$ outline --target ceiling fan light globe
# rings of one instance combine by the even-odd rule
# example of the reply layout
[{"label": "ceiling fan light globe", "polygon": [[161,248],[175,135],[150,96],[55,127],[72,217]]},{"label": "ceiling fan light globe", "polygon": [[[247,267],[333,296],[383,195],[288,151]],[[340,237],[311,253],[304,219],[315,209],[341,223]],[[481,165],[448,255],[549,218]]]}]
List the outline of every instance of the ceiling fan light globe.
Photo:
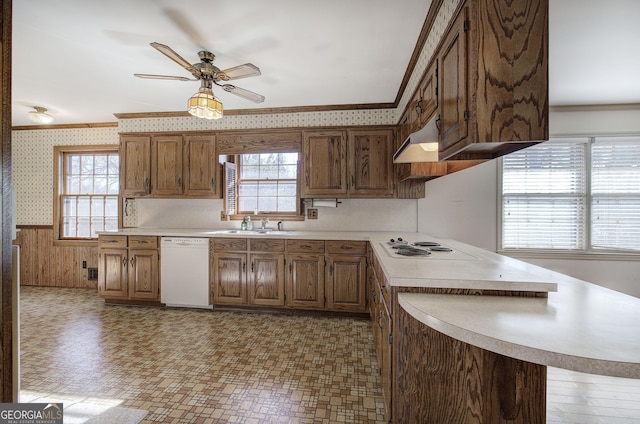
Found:
[{"label": "ceiling fan light globe", "polygon": [[27,113],[27,117],[33,122],[40,124],[50,124],[54,121],[54,117],[46,112],[47,109],[40,107],[34,107],[35,111],[31,111]]},{"label": "ceiling fan light globe", "polygon": [[204,88],[201,88],[198,93],[194,94],[188,101],[188,105],[187,109],[190,114],[199,118],[212,119],[220,119],[223,115],[223,105],[213,94],[212,90]]}]

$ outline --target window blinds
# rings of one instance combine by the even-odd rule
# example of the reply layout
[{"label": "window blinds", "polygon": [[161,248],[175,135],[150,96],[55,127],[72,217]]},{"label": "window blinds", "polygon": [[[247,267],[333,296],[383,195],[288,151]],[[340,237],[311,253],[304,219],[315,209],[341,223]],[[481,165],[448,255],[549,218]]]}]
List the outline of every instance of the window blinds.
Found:
[{"label": "window blinds", "polygon": [[592,148],[591,157],[592,166],[591,177],[592,208],[591,217],[591,230],[592,244],[594,248],[640,250],[640,137],[596,137]]},{"label": "window blinds", "polygon": [[586,172],[586,139],[573,139],[560,142],[546,142],[503,157],[503,179],[502,202],[503,220],[502,249],[548,249],[581,250],[585,248],[586,195],[587,187]]}]

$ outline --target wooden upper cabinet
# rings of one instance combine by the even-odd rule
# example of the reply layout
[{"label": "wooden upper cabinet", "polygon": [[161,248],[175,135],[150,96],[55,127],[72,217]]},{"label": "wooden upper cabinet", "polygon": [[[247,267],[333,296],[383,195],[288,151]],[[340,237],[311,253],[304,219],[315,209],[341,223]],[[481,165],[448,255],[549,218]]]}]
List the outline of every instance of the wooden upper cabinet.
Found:
[{"label": "wooden upper cabinet", "polygon": [[144,196],[150,194],[151,162],[151,136],[126,135],[121,137],[119,150],[120,162],[120,194],[127,197]]},{"label": "wooden upper cabinet", "polygon": [[341,197],[347,193],[347,164],[346,160],[347,150],[346,132],[342,131],[305,131],[303,135],[303,149],[301,192],[302,197],[328,196]]},{"label": "wooden upper cabinet", "polygon": [[515,0],[507,3],[484,0],[466,0],[444,38],[438,54],[439,65],[440,135],[440,160],[469,160],[492,159],[548,139],[548,0]]},{"label": "wooden upper cabinet", "polygon": [[439,74],[440,116],[440,152],[447,152],[452,150],[456,144],[462,142],[467,136],[469,111],[468,110],[468,66],[467,33],[465,29],[468,25],[468,7],[464,7],[458,15],[445,39],[440,52],[439,59],[441,68]]},{"label": "wooden upper cabinet", "polygon": [[368,130],[350,130],[348,147],[349,173],[351,180],[349,187],[349,192],[351,196],[382,197],[393,197],[393,166],[392,159],[394,151],[394,133],[391,129]]},{"label": "wooden upper cabinet", "polygon": [[152,137],[152,156],[151,160],[152,166],[152,194],[162,196],[181,195],[183,192],[183,137],[180,135],[163,135]]},{"label": "wooden upper cabinet", "polygon": [[190,135],[184,137],[184,194],[190,197],[194,196],[201,197],[215,197],[220,195],[220,182],[218,177],[220,168],[216,153],[216,140],[214,135]]},{"label": "wooden upper cabinet", "polygon": [[438,63],[437,59],[431,63],[424,76],[419,88],[420,98],[421,98],[420,109],[421,113],[420,118],[421,123],[420,128],[424,127],[431,118],[436,114],[438,107]]}]

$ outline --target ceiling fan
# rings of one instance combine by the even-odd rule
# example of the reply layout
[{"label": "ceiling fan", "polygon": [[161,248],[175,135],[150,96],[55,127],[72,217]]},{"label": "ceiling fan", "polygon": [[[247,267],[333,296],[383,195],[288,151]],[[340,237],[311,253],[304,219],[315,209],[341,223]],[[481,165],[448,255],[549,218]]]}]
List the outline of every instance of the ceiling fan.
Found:
[{"label": "ceiling fan", "polygon": [[[192,112],[192,105],[197,108],[197,102],[209,109],[212,105],[215,98],[217,105],[213,108],[218,110],[220,116],[210,116],[214,119],[222,116],[222,105],[212,93],[212,84],[219,86],[225,91],[259,104],[265,100],[264,96],[236,86],[232,84],[223,84],[227,81],[261,75],[260,69],[251,63],[247,63],[227,69],[221,70],[212,63],[216,59],[214,54],[206,50],[200,51],[198,55],[201,61],[199,63],[191,64],[168,46],[155,42],[149,44],[192,74],[193,78],[174,76],[147,74],[133,74],[137,77],[151,79],[164,79],[186,81],[201,81],[200,91],[189,99],[189,112],[197,116],[201,115]],[[207,102],[202,101],[206,98]],[[200,117],[209,117],[204,115]]]}]

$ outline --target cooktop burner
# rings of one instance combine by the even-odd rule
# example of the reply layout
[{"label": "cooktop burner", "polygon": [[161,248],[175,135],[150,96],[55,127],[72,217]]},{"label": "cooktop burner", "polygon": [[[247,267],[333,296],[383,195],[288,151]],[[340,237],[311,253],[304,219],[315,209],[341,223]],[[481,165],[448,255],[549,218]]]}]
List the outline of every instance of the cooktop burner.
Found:
[{"label": "cooktop burner", "polygon": [[431,255],[431,252],[453,252],[453,249],[443,246],[439,243],[430,241],[422,241],[411,243],[401,238],[391,239],[386,243],[392,250],[393,248],[395,254],[403,256],[427,256]]}]

